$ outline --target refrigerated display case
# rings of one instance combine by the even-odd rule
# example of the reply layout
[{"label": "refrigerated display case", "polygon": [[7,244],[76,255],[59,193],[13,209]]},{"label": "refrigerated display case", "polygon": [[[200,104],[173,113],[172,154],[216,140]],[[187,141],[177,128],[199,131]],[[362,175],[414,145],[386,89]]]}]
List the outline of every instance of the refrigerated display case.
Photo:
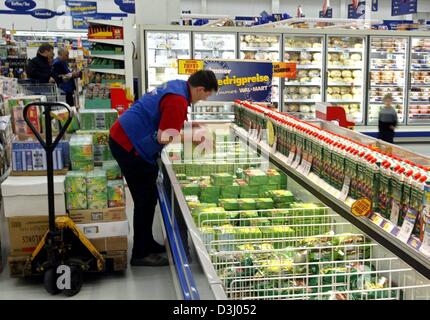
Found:
[{"label": "refrigerated display case", "polygon": [[236,59],[236,33],[223,33],[209,32],[205,33],[201,32],[193,32],[193,54],[195,59]]},{"label": "refrigerated display case", "polygon": [[297,79],[285,79],[284,86],[284,111],[300,117],[304,119],[310,119],[315,118],[315,103],[323,101],[323,65],[324,37],[320,36],[284,35],[284,61],[297,62]]},{"label": "refrigerated display case", "polygon": [[[174,223],[177,234],[169,236],[168,247],[173,247],[179,254],[171,254],[183,285],[182,297],[186,299],[242,299],[349,300],[413,300],[430,298],[430,285],[428,269],[421,274],[412,266],[392,252],[393,247],[386,248],[390,242],[381,240],[371,223],[365,223],[363,218],[354,217],[328,187],[300,173],[289,165],[286,157],[275,151],[264,141],[250,140],[247,131],[234,124],[225,124],[224,128],[230,133],[217,142],[211,155],[189,159],[180,158],[181,148],[164,150],[162,154],[162,171],[158,185],[164,223]],[[242,192],[257,192],[256,199],[241,195]],[[267,188],[272,183],[283,191]],[[235,185],[234,175],[241,177],[239,184]],[[217,203],[206,203],[205,196]],[[220,198],[224,192],[229,199]],[[205,123],[210,127],[217,124]]]},{"label": "refrigerated display case", "polygon": [[189,77],[186,75],[178,75],[177,66],[177,59],[191,59],[191,33],[187,32],[168,32],[146,31],[146,56],[147,78],[147,87],[149,91],[169,80],[181,79],[185,80]]},{"label": "refrigerated display case", "polygon": [[410,86],[408,98],[409,98],[408,103],[409,116],[408,123],[425,124],[430,123],[430,38],[425,38],[411,37],[410,70]]},{"label": "refrigerated display case", "polygon": [[398,114],[398,120],[400,124],[405,121],[406,90],[407,80],[406,81],[407,67],[408,37],[390,37],[386,36],[382,37],[370,36],[370,81],[368,103],[368,124],[372,125],[377,124],[379,111],[383,106],[383,98],[386,93],[391,93],[393,97],[393,106],[396,110]]},{"label": "refrigerated display case", "polygon": [[328,36],[327,45],[327,72],[326,101],[332,105],[341,106],[345,109],[348,119],[358,124],[364,123],[364,91],[365,55],[366,41],[365,37],[341,36]]},{"label": "refrigerated display case", "polygon": [[[281,57],[281,35],[271,34],[247,34],[245,33],[240,35],[239,49],[240,53],[240,59],[252,60],[269,61],[280,61]],[[272,82],[272,102],[273,102],[280,106],[280,97],[279,93],[280,87],[280,79],[275,78]]]}]

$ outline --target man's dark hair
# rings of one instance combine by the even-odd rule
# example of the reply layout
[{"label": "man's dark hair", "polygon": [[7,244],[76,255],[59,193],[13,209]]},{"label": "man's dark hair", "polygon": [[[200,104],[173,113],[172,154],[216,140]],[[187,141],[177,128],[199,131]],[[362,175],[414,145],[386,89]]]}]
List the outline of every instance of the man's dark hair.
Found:
[{"label": "man's dark hair", "polygon": [[216,77],[213,71],[209,70],[200,70],[191,75],[188,80],[189,84],[193,87],[197,87],[201,86],[205,88],[206,91],[218,91],[218,82]]},{"label": "man's dark hair", "polygon": [[48,43],[45,43],[41,45],[40,46],[38,50],[38,54],[39,53],[41,54],[45,52],[54,50],[53,46]]}]

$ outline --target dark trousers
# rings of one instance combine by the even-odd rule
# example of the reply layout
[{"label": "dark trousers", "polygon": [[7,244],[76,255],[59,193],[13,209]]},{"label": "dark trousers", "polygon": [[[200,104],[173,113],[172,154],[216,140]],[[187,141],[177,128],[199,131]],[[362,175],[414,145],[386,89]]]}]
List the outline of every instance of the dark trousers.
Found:
[{"label": "dark trousers", "polygon": [[128,152],[113,140],[109,138],[109,143],[112,154],[118,163],[126,180],[134,202],[134,219],[133,223],[134,233],[134,243],[132,253],[134,258],[141,258],[151,253],[153,248],[156,243],[153,237],[152,230],[156,204],[157,204],[158,196],[156,184],[158,173],[158,166],[150,164],[145,161],[139,156],[135,155],[134,151]]},{"label": "dark trousers", "polygon": [[74,95],[73,93],[66,93],[66,103],[70,106],[75,106]]}]

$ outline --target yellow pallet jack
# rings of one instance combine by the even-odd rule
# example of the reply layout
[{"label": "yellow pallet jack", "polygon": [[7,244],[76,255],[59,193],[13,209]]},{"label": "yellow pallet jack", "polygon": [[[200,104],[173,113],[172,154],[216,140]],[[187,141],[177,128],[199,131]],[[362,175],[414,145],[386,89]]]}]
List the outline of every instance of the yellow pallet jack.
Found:
[{"label": "yellow pallet jack", "polygon": [[[67,104],[59,102],[35,102],[25,106],[24,111],[24,119],[46,152],[49,220],[49,228],[44,236],[30,257],[25,262],[23,269],[23,276],[43,275],[45,289],[51,294],[57,294],[62,292],[67,296],[72,296],[80,292],[83,282],[83,273],[91,271],[100,272],[105,270],[105,259],[90,242],[70,218],[66,217],[55,217],[54,186],[54,175],[53,152],[65,133],[72,120],[73,116],[70,108]],[[34,105],[43,108],[45,123],[45,140],[31,122],[27,114]],[[60,109],[65,108],[69,115],[66,122],[54,140],[52,134],[52,123],[53,117],[51,113],[54,109]]]}]

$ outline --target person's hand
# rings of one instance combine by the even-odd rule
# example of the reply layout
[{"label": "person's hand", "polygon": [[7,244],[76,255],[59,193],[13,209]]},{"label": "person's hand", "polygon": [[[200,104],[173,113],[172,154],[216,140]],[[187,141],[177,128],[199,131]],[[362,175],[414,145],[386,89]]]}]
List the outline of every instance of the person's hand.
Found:
[{"label": "person's hand", "polygon": [[55,79],[52,77],[50,77],[49,82],[50,83],[55,83]]},{"label": "person's hand", "polygon": [[394,131],[395,130],[395,126],[391,125],[390,126],[389,128]]}]

